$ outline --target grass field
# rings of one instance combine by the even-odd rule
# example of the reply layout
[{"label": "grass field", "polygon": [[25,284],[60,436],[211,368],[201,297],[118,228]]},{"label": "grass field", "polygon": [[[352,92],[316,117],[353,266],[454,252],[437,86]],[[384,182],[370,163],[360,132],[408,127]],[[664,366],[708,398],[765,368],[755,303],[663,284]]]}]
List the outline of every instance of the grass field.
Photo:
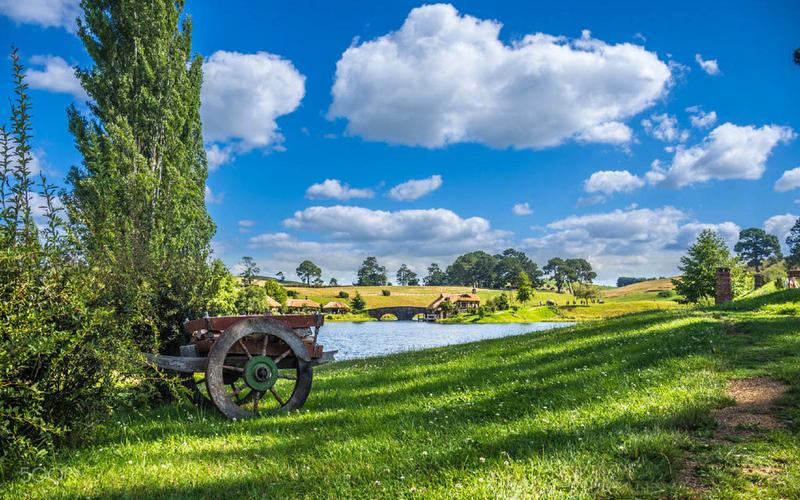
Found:
[{"label": "grass field", "polygon": [[[761,295],[720,308],[645,312],[563,329],[385,357],[336,363],[317,370],[312,394],[303,411],[237,423],[224,420],[211,411],[178,404],[124,416],[96,431],[96,438],[45,463],[41,472],[0,487],[4,498],[93,497],[166,497],[247,498],[264,496],[322,498],[374,497],[477,498],[512,497],[629,497],[800,498],[800,345],[800,290]],[[717,417],[738,408],[726,389],[733,379],[781,381],[789,391],[779,397],[765,428],[749,423],[725,435]]]}]

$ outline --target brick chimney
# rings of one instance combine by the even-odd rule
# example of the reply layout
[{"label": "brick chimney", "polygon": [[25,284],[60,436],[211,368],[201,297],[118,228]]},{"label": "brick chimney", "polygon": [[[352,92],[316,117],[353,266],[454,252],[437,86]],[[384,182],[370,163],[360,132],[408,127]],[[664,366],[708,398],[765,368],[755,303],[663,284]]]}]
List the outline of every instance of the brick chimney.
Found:
[{"label": "brick chimney", "polygon": [[725,267],[721,267],[716,269],[715,294],[715,303],[718,305],[732,300],[732,292],[730,268]]}]

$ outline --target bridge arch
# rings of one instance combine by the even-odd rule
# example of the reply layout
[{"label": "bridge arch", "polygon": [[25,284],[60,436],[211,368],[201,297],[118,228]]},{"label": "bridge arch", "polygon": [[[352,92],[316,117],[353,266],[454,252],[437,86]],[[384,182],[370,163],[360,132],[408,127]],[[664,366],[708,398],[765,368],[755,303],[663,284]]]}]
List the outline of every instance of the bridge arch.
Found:
[{"label": "bridge arch", "polygon": [[420,314],[424,315],[427,311],[428,308],[416,306],[396,306],[394,307],[385,307],[369,309],[366,311],[368,315],[379,320],[386,314],[392,314],[399,320],[408,321],[413,320],[416,315]]}]

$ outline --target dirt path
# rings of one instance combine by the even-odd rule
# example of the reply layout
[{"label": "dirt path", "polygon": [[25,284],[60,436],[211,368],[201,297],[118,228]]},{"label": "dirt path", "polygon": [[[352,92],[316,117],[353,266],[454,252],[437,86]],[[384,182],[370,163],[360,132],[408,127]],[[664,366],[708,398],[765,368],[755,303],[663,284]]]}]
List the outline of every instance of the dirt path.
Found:
[{"label": "dirt path", "polygon": [[[776,416],[778,406],[777,402],[789,388],[786,384],[778,380],[767,377],[756,377],[754,378],[733,380],[728,383],[726,394],[736,401],[735,405],[716,410],[712,414],[717,424],[714,436],[706,441],[710,444],[724,444],[750,437],[758,431],[782,429],[786,426]],[[679,477],[679,481],[687,486],[695,497],[702,497],[708,490],[708,486],[704,485],[699,474],[700,465],[693,456],[685,461],[684,467]],[[764,467],[771,470],[756,471],[751,467],[746,467],[744,473],[775,473],[772,467]]]}]

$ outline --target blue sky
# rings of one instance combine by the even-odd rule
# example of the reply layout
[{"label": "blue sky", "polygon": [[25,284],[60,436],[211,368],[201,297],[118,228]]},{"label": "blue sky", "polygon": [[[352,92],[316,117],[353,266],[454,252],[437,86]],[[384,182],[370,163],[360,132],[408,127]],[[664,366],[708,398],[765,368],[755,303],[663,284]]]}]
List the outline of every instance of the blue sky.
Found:
[{"label": "blue sky", "polygon": [[[218,227],[214,249],[231,267],[244,255],[253,255],[267,274],[282,271],[291,278],[299,261],[309,257],[323,268],[324,277],[349,282],[363,257],[376,254],[392,273],[404,262],[422,275],[430,261],[446,267],[457,254],[476,249],[498,251],[510,246],[525,250],[542,265],[552,256],[587,257],[607,284],[621,275],[674,275],[680,255],[701,229],[713,226],[732,244],[741,227],[762,227],[783,237],[800,212],[800,68],[792,63],[800,6],[795,2],[669,2],[657,7],[636,2],[457,2],[437,5],[406,2],[190,2],[186,7],[194,22],[194,50],[206,58],[203,100],[204,134],[213,168],[208,180],[210,211]],[[37,160],[53,179],[60,179],[79,159],[66,128],[66,106],[84,99],[69,66],[91,64],[74,32],[75,0],[0,1],[0,43],[17,45],[31,73]],[[9,77],[0,81],[1,95],[9,95]]]}]

